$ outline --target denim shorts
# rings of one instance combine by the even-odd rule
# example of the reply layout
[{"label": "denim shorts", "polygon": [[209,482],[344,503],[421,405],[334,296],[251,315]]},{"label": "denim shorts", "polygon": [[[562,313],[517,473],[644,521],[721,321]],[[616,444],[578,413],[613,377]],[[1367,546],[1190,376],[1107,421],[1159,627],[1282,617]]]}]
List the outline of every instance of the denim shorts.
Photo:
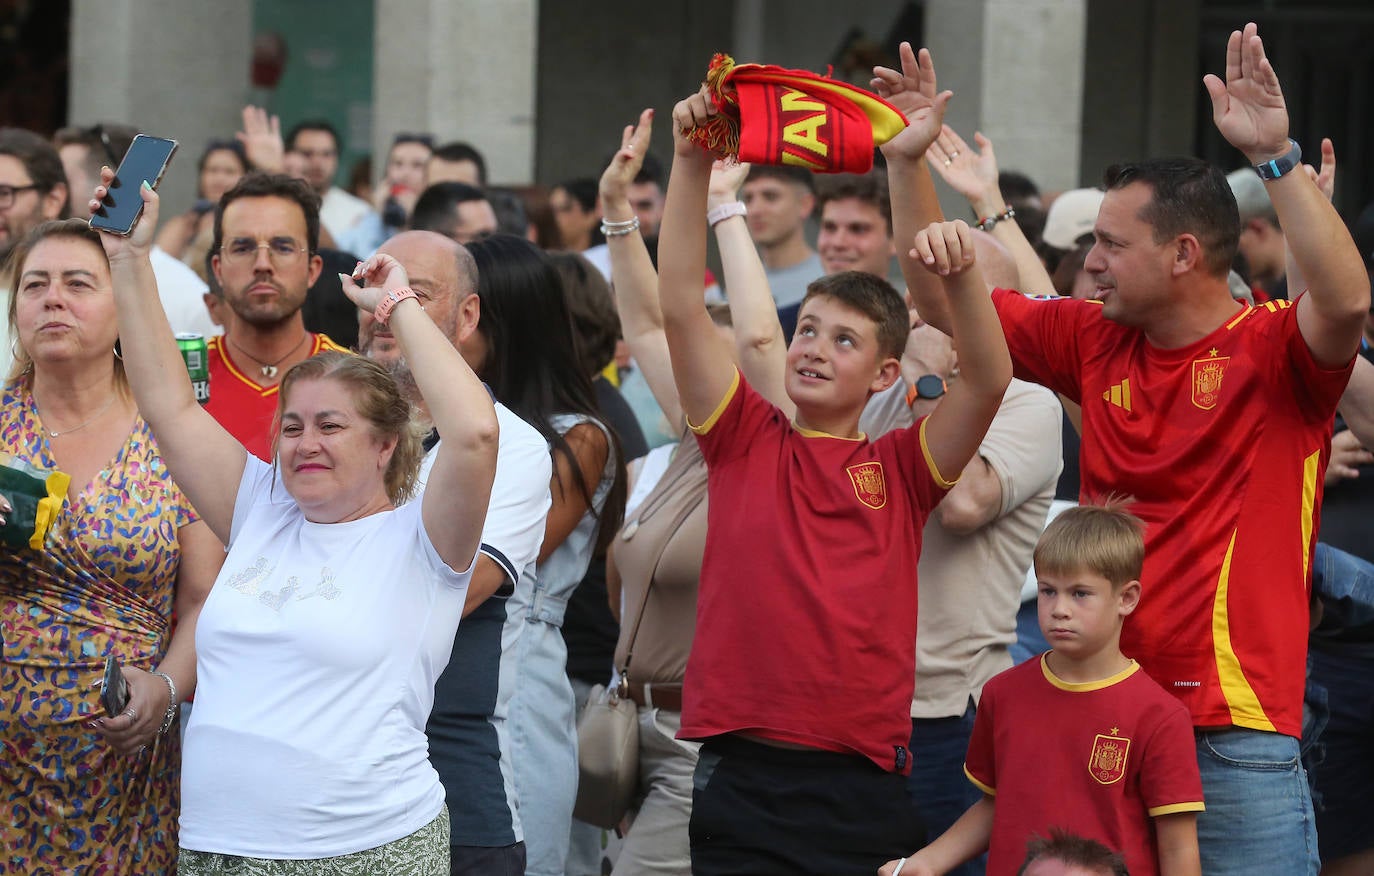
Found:
[{"label": "denim shorts", "polygon": [[1199,814],[1197,826],[1202,872],[1210,876],[1250,876],[1257,873],[1317,876],[1319,865],[1317,841],[1311,797],[1306,775],[1299,759],[1299,740],[1278,733],[1234,728],[1196,733],[1196,742],[1206,810]]}]

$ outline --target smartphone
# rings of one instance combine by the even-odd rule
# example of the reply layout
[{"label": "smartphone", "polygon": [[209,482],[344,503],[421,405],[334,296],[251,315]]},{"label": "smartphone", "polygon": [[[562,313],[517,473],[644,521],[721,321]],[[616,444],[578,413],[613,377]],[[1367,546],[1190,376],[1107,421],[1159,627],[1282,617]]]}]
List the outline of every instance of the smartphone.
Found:
[{"label": "smartphone", "polygon": [[102,684],[101,701],[108,717],[115,717],[122,713],[127,705],[129,697],[126,683],[121,671],[120,662],[116,656],[110,655],[106,659]]},{"label": "smartphone", "polygon": [[139,190],[144,180],[156,189],[178,145],[178,141],[139,134],[135,138],[116,171],[101,207],[90,217],[91,228],[126,236],[130,234],[143,209],[143,202]]}]

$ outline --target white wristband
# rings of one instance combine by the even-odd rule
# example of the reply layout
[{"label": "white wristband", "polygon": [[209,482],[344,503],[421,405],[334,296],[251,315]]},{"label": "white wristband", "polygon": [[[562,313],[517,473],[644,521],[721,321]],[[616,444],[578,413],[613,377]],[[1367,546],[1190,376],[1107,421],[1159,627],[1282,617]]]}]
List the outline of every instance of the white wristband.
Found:
[{"label": "white wristband", "polygon": [[718,205],[708,210],[707,217],[708,225],[712,227],[729,218],[736,216],[746,216],[747,212],[745,204],[739,200]]}]

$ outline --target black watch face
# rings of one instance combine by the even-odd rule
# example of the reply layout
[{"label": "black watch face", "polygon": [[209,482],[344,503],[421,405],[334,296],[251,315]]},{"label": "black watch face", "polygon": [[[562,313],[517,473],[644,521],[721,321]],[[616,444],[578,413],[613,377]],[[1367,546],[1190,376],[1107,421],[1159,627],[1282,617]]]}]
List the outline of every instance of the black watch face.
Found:
[{"label": "black watch face", "polygon": [[919,378],[916,383],[917,396],[926,399],[936,399],[942,397],[945,393],[945,383],[941,378],[935,375],[926,375]]}]

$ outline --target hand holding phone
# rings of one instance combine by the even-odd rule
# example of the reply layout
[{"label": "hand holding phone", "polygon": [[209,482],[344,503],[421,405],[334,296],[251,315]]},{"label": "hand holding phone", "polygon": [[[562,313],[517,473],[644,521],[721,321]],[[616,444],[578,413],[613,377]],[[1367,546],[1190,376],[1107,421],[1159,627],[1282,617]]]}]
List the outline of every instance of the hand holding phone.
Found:
[{"label": "hand holding phone", "polygon": [[126,682],[122,674],[120,662],[117,656],[111,655],[106,658],[102,682],[101,701],[108,717],[116,717],[124,711],[128,703],[129,695]]},{"label": "hand holding phone", "polygon": [[131,233],[144,208],[140,188],[145,181],[156,190],[178,145],[178,141],[139,134],[134,139],[115,173],[100,206],[89,219],[92,228],[124,236]]}]

